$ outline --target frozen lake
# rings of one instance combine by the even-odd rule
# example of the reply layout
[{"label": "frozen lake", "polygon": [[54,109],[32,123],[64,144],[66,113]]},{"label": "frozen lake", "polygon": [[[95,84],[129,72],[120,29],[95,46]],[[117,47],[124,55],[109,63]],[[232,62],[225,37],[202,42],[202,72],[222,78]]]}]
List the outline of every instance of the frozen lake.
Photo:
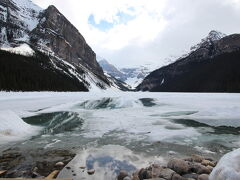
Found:
[{"label": "frozen lake", "polygon": [[[51,149],[63,149],[76,151],[78,156],[68,165],[77,170],[81,166],[87,166],[89,169],[94,168],[97,172],[92,176],[88,176],[87,173],[79,172],[75,178],[84,177],[88,179],[110,179],[123,169],[130,171],[143,167],[154,161],[158,161],[163,163],[171,157],[191,155],[196,153],[211,157],[218,158],[227,152],[240,147],[240,94],[210,94],[188,93],[136,93],[132,92],[124,93],[120,92],[87,93],[58,93],[48,92],[14,93],[0,92],[0,152],[10,147],[16,147],[22,150],[38,148]],[[67,170],[63,170],[59,177],[69,177]]]}]

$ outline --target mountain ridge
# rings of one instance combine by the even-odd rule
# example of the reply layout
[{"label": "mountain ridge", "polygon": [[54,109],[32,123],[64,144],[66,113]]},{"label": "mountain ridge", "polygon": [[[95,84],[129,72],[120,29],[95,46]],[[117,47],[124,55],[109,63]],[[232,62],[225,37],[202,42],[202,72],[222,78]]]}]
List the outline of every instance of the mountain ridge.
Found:
[{"label": "mountain ridge", "polygon": [[[168,65],[160,68],[150,73],[136,89],[136,90],[141,91],[155,91],[178,92],[239,92],[240,90],[237,83],[240,83],[239,74],[236,68],[239,65],[238,62],[240,47],[240,34],[233,34],[226,36],[222,37],[213,41],[206,41],[199,46],[195,50],[190,52],[187,56],[177,59],[175,62]],[[235,80],[232,80],[235,78],[232,76],[236,76]],[[222,77],[222,83],[220,78],[218,77]]]}]

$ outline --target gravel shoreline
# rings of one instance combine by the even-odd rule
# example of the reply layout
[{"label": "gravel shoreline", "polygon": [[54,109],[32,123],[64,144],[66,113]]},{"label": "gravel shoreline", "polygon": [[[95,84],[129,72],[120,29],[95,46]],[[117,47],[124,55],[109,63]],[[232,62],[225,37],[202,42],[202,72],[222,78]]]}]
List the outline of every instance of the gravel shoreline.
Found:
[{"label": "gravel shoreline", "polygon": [[168,166],[162,166],[159,164],[153,164],[148,167],[140,169],[131,175],[126,172],[122,171],[120,173],[117,178],[117,180],[143,180],[147,179],[158,180],[208,180],[209,178],[209,174],[210,174],[217,163],[218,162],[210,158],[205,158],[201,156],[197,155],[192,155],[191,157],[183,159],[174,158],[170,159],[167,165]]},{"label": "gravel shoreline", "polygon": [[[61,170],[74,158],[76,154],[70,151],[66,150],[57,149],[50,150],[40,149],[34,150],[30,150],[23,152],[17,148],[4,150],[0,155],[0,170],[8,170],[2,177],[9,178],[43,178],[50,174],[53,170]],[[140,169],[132,174],[128,174],[127,172],[121,171],[117,177],[112,177],[118,180],[143,180],[147,179],[158,180],[208,180],[210,174],[217,163],[215,160],[198,155],[192,155],[191,157],[185,158],[173,158],[168,161],[167,165],[163,166],[160,164],[153,164],[148,167]],[[95,170],[94,171],[92,174],[94,174]],[[91,175],[90,173],[87,174]]]},{"label": "gravel shoreline", "polygon": [[7,172],[1,177],[8,178],[38,178],[45,177],[55,170],[60,170],[66,165],[75,157],[75,153],[72,152],[67,150],[56,149],[48,150],[40,148],[41,149],[27,150],[23,151],[18,149],[19,148],[15,148],[11,149],[11,148],[4,151],[0,154],[0,170],[7,170]]}]

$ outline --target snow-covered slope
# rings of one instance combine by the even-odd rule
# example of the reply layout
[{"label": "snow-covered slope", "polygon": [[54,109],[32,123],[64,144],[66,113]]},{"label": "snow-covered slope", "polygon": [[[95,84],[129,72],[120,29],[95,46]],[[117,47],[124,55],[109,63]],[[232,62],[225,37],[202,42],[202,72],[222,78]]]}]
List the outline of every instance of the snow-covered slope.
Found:
[{"label": "snow-covered slope", "polygon": [[196,45],[191,47],[190,50],[191,50],[190,53],[195,51],[201,48],[202,48],[206,47],[210,45],[214,42],[219,40],[225,37],[226,35],[227,37],[227,35],[218,31],[214,30],[212,30],[208,35],[208,36],[201,40],[201,42]]},{"label": "snow-covered slope", "polygon": [[38,17],[40,12],[42,11],[42,9],[31,1],[32,0],[14,0],[16,1],[12,1],[19,9],[18,11],[14,11],[16,12],[15,14],[12,10],[13,15],[15,15],[19,21],[23,23],[23,26],[29,30],[30,31],[34,29],[38,25],[39,21]]},{"label": "snow-covered slope", "polygon": [[42,9],[36,5],[30,0],[1,0],[0,5],[0,21],[2,25],[1,27],[0,42],[1,46],[8,47],[16,45],[20,42],[23,41],[28,42],[29,40],[29,32],[36,28],[38,23],[39,23],[39,19],[38,17]]},{"label": "snow-covered slope", "polygon": [[149,73],[154,70],[158,68],[159,66],[151,64],[145,64],[137,67],[133,67],[129,68],[130,67],[125,68],[121,68],[120,71],[124,74],[125,78],[126,78],[124,82],[125,82],[131,86],[134,89],[138,86]]},{"label": "snow-covered slope", "polygon": [[[96,54],[86,42],[83,36],[79,32],[54,6],[49,6],[46,10],[42,9],[36,5],[30,0],[0,0],[0,49],[23,55],[32,56],[34,52],[39,51],[49,56],[52,62],[53,67],[58,68],[58,70],[63,66],[58,64],[66,64],[68,69],[67,72],[74,76],[90,90],[103,89],[109,89],[117,87],[104,75],[103,71],[96,60]],[[63,69],[62,68],[63,73],[67,70]]]},{"label": "snow-covered slope", "polygon": [[[201,41],[197,44],[190,47],[190,50],[184,51],[183,55],[179,57],[175,56],[171,56],[167,58],[166,57],[166,61],[170,64],[176,61],[187,57],[193,53],[199,50],[203,49],[207,49],[211,46],[216,42],[227,36],[227,35],[221,32],[214,30],[213,30],[209,32],[209,33],[205,38],[201,39]],[[168,65],[167,63],[166,65]]]},{"label": "snow-covered slope", "polygon": [[116,79],[121,81],[124,82],[129,85],[131,89],[133,89],[142,82],[143,79],[152,71],[158,68],[159,68],[159,66],[152,64],[145,64],[141,66],[134,67],[118,68],[111,64],[105,59],[99,56],[97,56],[97,59],[100,65],[103,69],[105,73],[115,78]]},{"label": "snow-covered slope", "polygon": [[22,44],[18,45],[20,46],[12,47],[8,46],[7,48],[7,46],[0,48],[3,50],[8,51],[12,53],[18,54],[26,56],[33,56],[35,52],[28,44],[24,43]]}]

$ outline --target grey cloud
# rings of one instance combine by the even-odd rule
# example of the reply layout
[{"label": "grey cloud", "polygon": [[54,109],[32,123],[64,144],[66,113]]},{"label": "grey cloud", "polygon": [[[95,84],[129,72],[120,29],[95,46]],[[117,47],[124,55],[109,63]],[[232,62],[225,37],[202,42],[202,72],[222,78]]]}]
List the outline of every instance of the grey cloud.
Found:
[{"label": "grey cloud", "polygon": [[[163,60],[172,55],[180,56],[193,45],[199,42],[203,38],[212,30],[218,30],[226,34],[239,33],[240,31],[240,4],[238,8],[230,3],[233,0],[169,0],[166,8],[163,13],[163,17],[168,21],[168,25],[164,31],[158,34],[157,38],[148,43],[142,44],[130,44],[122,49],[118,50],[100,49],[96,48],[92,42],[92,46],[96,53],[104,57],[114,64],[121,66],[141,65],[142,64],[149,61],[154,61],[159,64],[167,63]],[[68,8],[64,6],[65,0],[63,4],[56,0],[51,0],[50,3],[54,3],[73,23],[78,22],[78,17]],[[33,0],[38,2],[44,4],[42,0]],[[50,1],[44,0],[45,4]],[[149,0],[145,0],[147,1],[152,2]]]},{"label": "grey cloud", "polygon": [[113,63],[120,66],[129,65],[140,65],[145,62],[150,61],[154,61],[160,64],[167,63],[163,60],[172,55],[179,56],[183,54],[183,51],[188,50],[191,46],[196,44],[203,38],[212,30],[217,30],[227,34],[237,33],[240,32],[239,28],[240,26],[240,13],[239,9],[231,5],[226,3],[228,1],[222,0],[174,0],[170,0],[167,8],[163,15],[167,19],[169,24],[165,30],[159,34],[157,38],[153,42],[147,43],[142,46],[137,45],[131,45],[120,50],[114,51],[105,51],[99,52],[103,56]]}]

